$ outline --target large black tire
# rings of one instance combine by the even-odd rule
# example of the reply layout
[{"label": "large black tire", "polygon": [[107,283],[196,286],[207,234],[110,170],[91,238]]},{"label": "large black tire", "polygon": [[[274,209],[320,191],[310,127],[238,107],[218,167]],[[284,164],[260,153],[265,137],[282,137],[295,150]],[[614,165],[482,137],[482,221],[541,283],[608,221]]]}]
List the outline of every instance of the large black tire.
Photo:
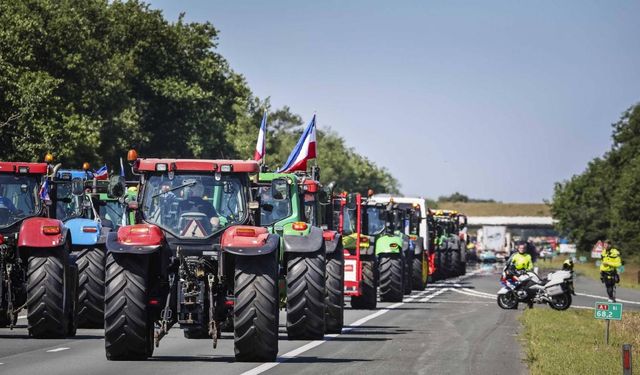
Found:
[{"label": "large black tire", "polygon": [[382,254],[380,257],[379,269],[380,291],[380,300],[384,302],[401,302],[403,298],[403,260],[401,254]]},{"label": "large black tire", "polygon": [[334,252],[326,255],[327,260],[326,264],[325,281],[326,285],[325,308],[325,333],[341,333],[344,323],[344,254],[342,246],[338,246]]},{"label": "large black tire", "polygon": [[457,276],[459,275],[460,265],[460,254],[458,249],[453,248],[449,250],[450,252],[451,257],[450,266],[448,269],[448,276],[451,277]]},{"label": "large black tire", "polygon": [[233,312],[234,320],[234,342],[235,360],[245,362],[272,362],[276,360],[278,349],[279,305],[277,253],[260,256],[237,256],[235,260],[235,279],[234,292],[236,300]]},{"label": "large black tire", "polygon": [[105,315],[104,319],[106,356],[108,360],[144,360],[153,355],[154,346],[153,323],[149,317],[147,291],[148,287],[149,255],[119,254],[111,253],[107,255],[105,278]]},{"label": "large black tire", "polygon": [[414,256],[412,251],[407,251],[403,252],[405,256],[403,262],[403,268],[404,272],[403,279],[403,295],[410,295],[412,290],[412,265]]},{"label": "large black tire", "polygon": [[423,276],[423,262],[427,260],[424,259],[424,254],[420,254],[419,256],[414,256],[412,262],[412,288],[415,290],[421,291],[425,289],[425,279]]},{"label": "large black tire", "polygon": [[79,282],[78,327],[85,328],[102,328],[104,325],[104,285],[105,263],[105,252],[104,248],[94,247],[89,247],[77,252],[77,262],[79,274]]},{"label": "large black tire", "polygon": [[63,338],[70,334],[74,334],[73,309],[73,302],[76,298],[69,284],[70,275],[64,273],[69,266],[64,263],[68,260],[68,255],[64,253],[67,249],[61,248],[47,256],[32,256],[28,257],[27,306],[28,313],[27,315],[29,335],[36,338]]},{"label": "large black tire", "polygon": [[287,318],[287,332],[289,340],[311,340],[320,339],[324,336],[325,326],[325,251],[324,246],[319,252],[290,254],[287,264],[287,273],[286,277],[287,289],[287,300],[286,304]]},{"label": "large black tire", "polygon": [[435,280],[441,280],[446,278],[447,268],[447,253],[445,249],[439,248],[436,252],[436,269]]},{"label": "large black tire", "polygon": [[351,306],[355,309],[376,309],[377,305],[377,284],[375,278],[375,259],[371,259],[365,260],[361,260],[362,266],[362,293],[360,297],[351,297]]}]

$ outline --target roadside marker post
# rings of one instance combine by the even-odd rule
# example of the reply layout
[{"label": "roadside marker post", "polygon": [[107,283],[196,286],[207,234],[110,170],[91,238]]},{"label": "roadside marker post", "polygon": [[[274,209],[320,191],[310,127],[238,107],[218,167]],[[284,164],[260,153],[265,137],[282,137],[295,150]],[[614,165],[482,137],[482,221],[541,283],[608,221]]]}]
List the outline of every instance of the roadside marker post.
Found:
[{"label": "roadside marker post", "polygon": [[622,320],[622,303],[596,302],[594,312],[594,319],[606,320],[605,337],[605,344],[608,345],[609,343],[609,338],[610,320]]},{"label": "roadside marker post", "polygon": [[628,344],[624,344],[622,347],[622,359],[623,371],[623,375],[632,375],[632,345]]}]

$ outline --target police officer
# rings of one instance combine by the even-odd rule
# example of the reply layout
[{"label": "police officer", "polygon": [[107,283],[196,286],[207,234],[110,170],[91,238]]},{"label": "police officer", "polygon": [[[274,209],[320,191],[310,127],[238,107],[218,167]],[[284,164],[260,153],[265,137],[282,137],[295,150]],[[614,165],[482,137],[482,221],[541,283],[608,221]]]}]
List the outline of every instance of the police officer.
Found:
[{"label": "police officer", "polygon": [[522,242],[517,245],[517,253],[512,255],[510,261],[515,267],[516,271],[522,272],[531,271],[533,270],[533,264],[531,255],[526,252],[526,244]]},{"label": "police officer", "polygon": [[615,302],[615,286],[620,280],[617,270],[622,264],[619,250],[612,246],[611,242],[607,240],[604,245],[604,248],[601,255],[601,263],[600,267],[601,275],[601,280],[605,285],[607,293],[609,298],[609,302]]}]

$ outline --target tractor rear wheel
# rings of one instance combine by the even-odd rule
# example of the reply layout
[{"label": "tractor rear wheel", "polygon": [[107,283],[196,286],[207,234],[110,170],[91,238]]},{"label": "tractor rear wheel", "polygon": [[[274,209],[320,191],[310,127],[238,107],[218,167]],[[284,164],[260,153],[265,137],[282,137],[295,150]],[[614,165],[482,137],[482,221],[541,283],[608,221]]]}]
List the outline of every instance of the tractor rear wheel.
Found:
[{"label": "tractor rear wheel", "polygon": [[404,288],[403,283],[403,260],[401,254],[382,254],[380,257],[379,271],[380,289],[380,299],[384,302],[401,302],[403,297],[403,292]]},{"label": "tractor rear wheel", "polygon": [[324,245],[321,250],[311,253],[301,253],[291,254],[287,262],[287,273],[286,277],[287,291],[287,300],[286,304],[287,316],[287,330],[288,338],[292,340],[311,340],[320,339],[324,336],[325,328],[325,252]]},{"label": "tractor rear wheel", "polygon": [[277,252],[260,256],[237,256],[235,260],[235,273],[234,294],[236,299],[233,311],[234,347],[236,361],[247,362],[272,362],[276,360],[278,349],[279,305],[278,280],[278,265]]},{"label": "tractor rear wheel", "polygon": [[154,343],[154,326],[150,320],[147,306],[148,300],[147,292],[148,288],[149,255],[115,254],[111,253],[107,255],[105,278],[105,314],[104,319],[106,356],[108,360],[144,360],[153,355]]},{"label": "tractor rear wheel", "polygon": [[460,261],[460,254],[459,249],[452,249],[450,250],[451,256],[451,261],[450,266],[448,270],[449,276],[459,276],[461,262]]},{"label": "tractor rear wheel", "polygon": [[412,263],[412,288],[415,290],[421,291],[425,289],[425,284],[423,274],[423,262],[425,261],[423,252],[417,256],[414,255]]},{"label": "tractor rear wheel", "polygon": [[403,295],[407,295],[411,294],[412,286],[412,265],[414,256],[413,251],[405,250],[405,257],[403,263],[403,268],[404,272],[403,277]]},{"label": "tractor rear wheel", "polygon": [[104,327],[104,285],[105,263],[105,249],[97,247],[90,247],[83,249],[77,253],[77,262],[79,274],[79,293],[78,326],[82,328],[100,328]]},{"label": "tractor rear wheel", "polygon": [[28,257],[27,306],[28,313],[27,315],[29,335],[38,338],[65,338],[69,333],[73,334],[73,302],[75,298],[68,284],[69,275],[65,275],[66,270],[65,263],[68,258],[65,247],[55,250],[55,255],[41,256],[32,256]]},{"label": "tractor rear wheel", "polygon": [[344,323],[344,254],[342,246],[337,246],[333,253],[327,254],[326,271],[325,279],[326,284],[325,309],[325,333],[341,333]]},{"label": "tractor rear wheel", "polygon": [[362,274],[362,294],[358,297],[352,297],[351,302],[352,309],[375,309],[377,306],[377,287],[375,277],[375,259],[361,260]]}]

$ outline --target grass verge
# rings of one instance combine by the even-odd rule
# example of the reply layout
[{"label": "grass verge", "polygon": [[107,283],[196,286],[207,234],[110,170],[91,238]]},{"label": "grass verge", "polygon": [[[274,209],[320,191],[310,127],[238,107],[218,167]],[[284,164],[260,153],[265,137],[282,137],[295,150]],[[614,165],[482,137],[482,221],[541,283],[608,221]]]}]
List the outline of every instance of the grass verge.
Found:
[{"label": "grass verge", "polygon": [[[638,282],[638,272],[640,272],[640,264],[633,262],[627,262],[625,265],[625,270],[620,276],[622,277],[618,286],[627,288],[640,289],[640,285]],[[585,263],[575,263],[574,268],[577,274],[596,280],[600,281],[600,272],[593,259]],[[568,258],[565,255],[556,257],[552,260],[540,260],[535,264],[541,269],[561,269],[563,261]]]},{"label": "grass verge", "polygon": [[633,344],[633,363],[634,373],[640,371],[640,312],[623,312],[623,321],[611,321],[609,345],[604,345],[604,333],[605,321],[594,319],[592,310],[576,310],[572,309],[562,312],[549,309],[527,309],[520,319],[524,327],[521,337],[524,341],[526,360],[532,375],[561,374],[594,374],[601,375],[622,373],[621,350],[622,344]]}]

